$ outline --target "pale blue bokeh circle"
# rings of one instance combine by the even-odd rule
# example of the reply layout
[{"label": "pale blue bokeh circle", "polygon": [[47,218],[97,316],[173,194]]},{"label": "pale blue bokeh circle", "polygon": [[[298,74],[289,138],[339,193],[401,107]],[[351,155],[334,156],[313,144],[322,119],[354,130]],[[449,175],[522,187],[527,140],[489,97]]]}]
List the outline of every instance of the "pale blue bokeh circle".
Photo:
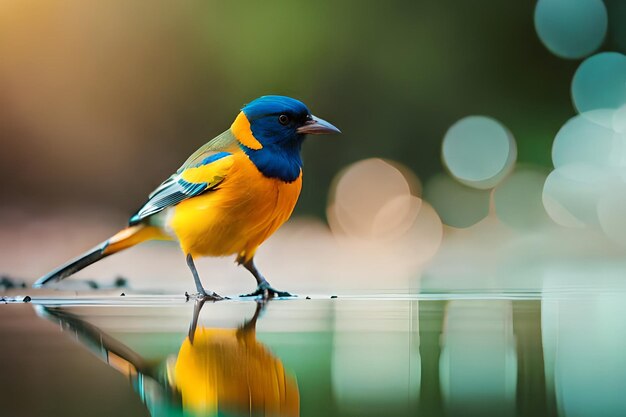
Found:
[{"label": "pale blue bokeh circle", "polygon": [[578,163],[558,167],[550,173],[545,182],[542,197],[545,209],[552,219],[557,223],[564,226],[582,228],[588,226],[594,226],[598,224],[597,204],[600,198],[612,189],[616,178],[616,174],[611,169],[597,165]]},{"label": "pale blue bokeh circle", "polygon": [[626,56],[616,52],[603,52],[595,55],[587,59],[580,65],[575,74],[572,83],[572,95],[575,106],[579,113],[596,111],[600,109],[617,109],[626,103]]},{"label": "pale blue bokeh circle", "polygon": [[569,120],[558,132],[553,143],[552,152],[552,157],[553,163],[556,168],[569,164],[584,163],[605,166],[610,166],[614,163],[616,139],[614,130],[599,124],[582,115],[578,115]]},{"label": "pale blue bokeh circle", "polygon": [[485,189],[495,186],[512,168],[517,155],[517,150],[515,142],[510,132],[500,123],[494,119],[483,116],[469,116],[458,121],[446,132],[443,142],[442,154],[444,163],[451,174],[459,181],[465,184],[476,188]]},{"label": "pale blue bokeh circle", "polygon": [[534,17],[535,27],[540,39],[551,52],[560,57],[574,59],[581,58],[595,51],[602,43],[606,35],[608,19],[606,8],[602,0],[539,0],[536,5]]},{"label": "pale blue bokeh circle", "polygon": [[444,224],[458,228],[467,228],[486,218],[489,212],[490,196],[490,190],[480,190],[463,185],[443,173],[434,176],[427,182],[424,191],[424,197],[434,208]]},{"label": "pale blue bokeh circle", "polygon": [[515,171],[499,184],[495,190],[493,196],[493,201],[498,219],[509,226],[521,230],[527,230],[544,226],[548,223],[549,218],[542,203],[542,196],[544,184],[546,180],[547,174],[543,169],[527,166],[524,166],[515,168]]}]

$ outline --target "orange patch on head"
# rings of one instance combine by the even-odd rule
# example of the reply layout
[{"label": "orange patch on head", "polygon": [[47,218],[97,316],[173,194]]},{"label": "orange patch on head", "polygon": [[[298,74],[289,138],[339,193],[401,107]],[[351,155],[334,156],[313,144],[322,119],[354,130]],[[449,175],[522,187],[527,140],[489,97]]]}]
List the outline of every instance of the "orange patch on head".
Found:
[{"label": "orange patch on head", "polygon": [[237,140],[242,144],[250,149],[259,150],[263,148],[262,144],[254,137],[251,130],[249,121],[243,112],[241,111],[231,126],[231,131]]}]

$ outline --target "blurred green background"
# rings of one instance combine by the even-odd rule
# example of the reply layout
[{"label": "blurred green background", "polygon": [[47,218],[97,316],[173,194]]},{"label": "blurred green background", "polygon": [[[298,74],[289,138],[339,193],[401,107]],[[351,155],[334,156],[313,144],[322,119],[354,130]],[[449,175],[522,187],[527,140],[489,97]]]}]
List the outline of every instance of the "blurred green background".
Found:
[{"label": "blurred green background", "polygon": [[[305,169],[304,188],[296,213],[323,217],[330,183],[339,170],[353,161],[372,156],[394,159],[410,167],[424,181],[443,170],[440,158],[441,139],[450,125],[465,115],[484,114],[496,118],[511,130],[517,141],[520,161],[549,167],[551,142],[562,123],[574,114],[569,93],[571,78],[579,62],[555,57],[540,43],[533,25],[534,1],[475,0],[468,3],[450,0],[309,2],[125,1],[3,0],[0,4],[0,183],[4,202],[44,208],[91,204],[102,208],[130,212],[196,148],[228,127],[243,104],[263,94],[284,94],[303,100],[316,114],[336,124],[344,132],[343,136],[308,140],[304,148]],[[610,33],[603,48],[619,48]]]}]

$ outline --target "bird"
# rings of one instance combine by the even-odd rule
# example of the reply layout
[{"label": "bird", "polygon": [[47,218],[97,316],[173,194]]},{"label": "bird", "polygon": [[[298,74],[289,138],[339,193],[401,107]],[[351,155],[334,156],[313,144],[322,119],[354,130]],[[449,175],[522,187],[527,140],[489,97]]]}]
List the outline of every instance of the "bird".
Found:
[{"label": "bird", "polygon": [[256,338],[256,323],[270,300],[257,300],[254,315],[237,328],[217,328],[198,325],[198,317],[206,299],[196,299],[187,337],[180,344],[177,353],[162,357],[147,358],[124,343],[78,315],[62,307],[37,306],[36,310],[39,315],[60,325],[62,330],[71,332],[72,338],[77,340],[129,380],[153,415],[215,416],[220,415],[265,415],[295,417],[300,416],[300,398],[298,384],[295,376],[269,348]]},{"label": "bird", "polygon": [[39,288],[49,283],[59,281],[108,256],[148,240],[173,240],[178,242],[194,280],[198,298],[220,300],[221,296],[203,286],[194,262],[197,258],[236,255],[235,261],[253,275],[257,284],[256,290],[244,296],[289,297],[290,293],[274,289],[255,266],[254,257],[259,246],[291,216],[302,189],[302,168],[301,147],[307,135],[337,134],[342,132],[330,123],[313,115],[305,104],[294,98],[276,95],[261,96],[244,105],[229,128],[196,150],[177,171],[164,181],[149,195],[147,200],[129,219],[128,226],[111,237],[78,257],[69,261],[38,279],[32,286]]}]

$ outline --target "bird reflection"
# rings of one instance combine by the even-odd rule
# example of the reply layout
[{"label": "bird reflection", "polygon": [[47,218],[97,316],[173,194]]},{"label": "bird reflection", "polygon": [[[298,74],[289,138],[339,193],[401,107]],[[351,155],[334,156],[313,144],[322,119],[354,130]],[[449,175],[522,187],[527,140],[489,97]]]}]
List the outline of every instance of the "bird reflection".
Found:
[{"label": "bird reflection", "polygon": [[295,378],[285,370],[280,359],[274,356],[256,337],[256,323],[267,302],[258,302],[254,315],[239,328],[226,329],[198,326],[198,316],[205,302],[199,299],[194,306],[194,312],[189,331],[176,356],[156,363],[146,360],[140,355],[97,327],[61,308],[43,308],[46,317],[61,324],[63,330],[74,332],[79,340],[114,368],[127,376],[153,416],[183,414],[189,416],[212,416],[225,414],[239,416],[299,416],[299,392]]}]

